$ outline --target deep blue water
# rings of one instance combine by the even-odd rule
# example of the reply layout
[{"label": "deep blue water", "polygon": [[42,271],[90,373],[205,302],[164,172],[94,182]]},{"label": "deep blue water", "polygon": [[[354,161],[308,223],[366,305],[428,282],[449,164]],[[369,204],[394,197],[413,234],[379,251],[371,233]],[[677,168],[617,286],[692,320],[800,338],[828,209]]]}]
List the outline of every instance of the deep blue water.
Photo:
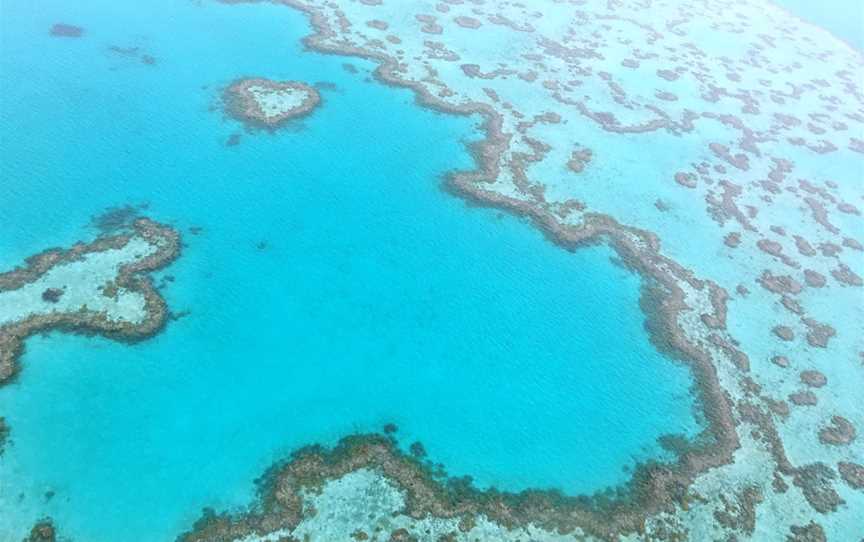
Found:
[{"label": "deep blue water", "polygon": [[[177,279],[162,291],[173,310],[192,312],[152,340],[133,346],[57,333],[29,340],[20,379],[0,391],[0,412],[12,426],[14,443],[0,460],[0,538],[21,538],[28,523],[49,513],[74,540],[169,540],[196,518],[202,506],[233,507],[250,502],[254,479],[274,460],[311,441],[330,443],[351,432],[379,430],[387,421],[397,423],[403,444],[421,439],[433,461],[444,463],[452,474],[474,476],[479,485],[507,488],[558,487],[570,493],[589,492],[626,481],[633,462],[662,454],[655,439],[666,432],[696,433],[688,370],[658,354],[648,342],[638,304],[640,279],[612,262],[609,248],[599,247],[568,253],[545,240],[531,225],[493,210],[472,207],[440,189],[443,174],[472,165],[463,143],[479,136],[476,119],[453,118],[416,107],[410,93],[367,81],[369,64],[352,60],[362,71],[354,76],[341,68],[346,59],[304,52],[298,41],[309,29],[302,15],[273,5],[225,6],[158,0],[146,3],[2,0],[0,122],[0,268],[10,268],[32,252],[96,235],[88,219],[109,206],[148,202],[150,216],[181,228],[188,245],[181,259],[165,272]],[[277,134],[245,134],[239,147],[225,147],[227,137],[241,128],[212,109],[221,88],[235,77],[248,75],[334,84],[315,114]],[[86,27],[82,39],[49,38],[48,27],[60,21]],[[154,67],[108,50],[110,46],[138,47],[158,60]],[[200,236],[188,234],[191,225],[204,228]]]}]

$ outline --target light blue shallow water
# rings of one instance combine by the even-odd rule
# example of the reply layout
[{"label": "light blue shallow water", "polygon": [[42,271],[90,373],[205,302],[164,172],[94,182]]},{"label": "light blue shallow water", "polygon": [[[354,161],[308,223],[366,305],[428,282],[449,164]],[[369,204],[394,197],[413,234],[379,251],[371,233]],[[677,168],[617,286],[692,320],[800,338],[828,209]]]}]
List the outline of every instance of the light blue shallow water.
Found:
[{"label": "light blue shallow water", "polygon": [[794,13],[806,21],[820,26],[828,30],[838,37],[860,50],[864,50],[864,4],[859,0],[832,0],[828,2],[815,2],[811,0],[772,0],[777,4]]},{"label": "light blue shallow water", "polygon": [[[147,201],[150,215],[183,229],[189,248],[166,272],[177,279],[162,292],[174,311],[192,310],[153,340],[133,346],[59,334],[29,339],[20,379],[0,391],[0,412],[12,426],[14,443],[0,460],[0,539],[20,538],[33,519],[48,514],[75,540],[168,540],[190,525],[204,505],[222,509],[250,502],[254,480],[268,464],[295,448],[396,422],[403,444],[421,439],[433,461],[444,463],[452,474],[474,476],[479,485],[507,488],[558,487],[570,493],[590,492],[627,481],[633,462],[662,455],[655,438],[665,433],[696,434],[688,370],[658,354],[648,342],[638,304],[640,279],[613,263],[605,246],[569,253],[549,243],[530,225],[491,210],[474,208],[440,190],[441,176],[448,170],[472,166],[462,143],[477,136],[476,119],[456,119],[417,108],[410,93],[363,80],[370,65],[355,76],[341,68],[346,59],[303,52],[298,40],[309,31],[302,15],[272,6],[218,6],[160,0],[136,7],[134,3],[2,0],[2,91],[0,95],[0,267],[10,268],[32,252],[96,235],[85,227],[91,216],[110,206]],[[229,148],[223,142],[240,127],[210,108],[224,84],[245,74],[335,84],[335,90],[323,90],[324,105],[310,117],[280,134],[244,135],[240,146]],[[48,38],[47,28],[59,21],[85,26],[86,36],[80,40]],[[137,46],[158,59],[154,67],[108,51],[109,46]],[[199,237],[187,233],[192,225],[205,229]]]}]

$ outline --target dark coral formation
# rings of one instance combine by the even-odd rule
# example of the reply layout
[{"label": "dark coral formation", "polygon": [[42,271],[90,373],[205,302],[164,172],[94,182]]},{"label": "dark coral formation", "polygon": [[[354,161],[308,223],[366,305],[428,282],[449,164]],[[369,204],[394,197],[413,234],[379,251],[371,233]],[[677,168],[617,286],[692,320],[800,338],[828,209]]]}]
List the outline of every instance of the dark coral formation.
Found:
[{"label": "dark coral formation", "polygon": [[567,164],[569,169],[576,173],[581,173],[593,157],[593,152],[589,149],[583,148],[572,151],[570,159]]},{"label": "dark coral formation", "polygon": [[818,432],[820,443],[839,446],[844,446],[849,444],[854,441],[857,435],[857,431],[850,421],[840,415],[834,415],[830,421],[830,425],[824,427]]},{"label": "dark coral formation", "polygon": [[797,468],[793,478],[793,483],[800,488],[805,498],[813,509],[823,514],[836,511],[844,502],[834,488],[833,483],[837,477],[836,473],[829,467],[821,462]]},{"label": "dark coral formation", "polygon": [[740,245],[741,241],[741,237],[740,233],[736,232],[731,232],[724,237],[724,244],[730,248],[736,248]]},{"label": "dark coral formation", "polygon": [[5,450],[5,447],[9,439],[10,429],[6,422],[4,417],[0,416],[0,456],[2,456]]},{"label": "dark coral formation", "polygon": [[166,320],[168,311],[164,301],[144,274],[164,267],[176,258],[180,251],[180,235],[169,227],[145,218],[139,218],[133,222],[133,232],[109,237],[101,237],[89,244],[79,243],[67,250],[51,249],[28,258],[25,266],[0,275],[0,291],[17,289],[38,279],[55,266],[62,265],[95,252],[121,248],[136,236],[143,238],[157,249],[149,256],[122,266],[114,282],[115,286],[144,295],[146,316],[140,323],[132,323],[110,319],[106,314],[85,309],[67,313],[55,311],[43,314],[32,315],[25,319],[0,326],[0,384],[12,378],[17,370],[16,361],[23,351],[25,338],[35,333],[53,329],[86,334],[97,334],[120,341],[133,342],[148,338],[160,331]]},{"label": "dark coral formation", "polygon": [[787,542],[828,542],[822,526],[812,521],[805,526],[790,526],[790,533],[792,534],[787,535]]},{"label": "dark coral formation", "polygon": [[[223,95],[226,113],[250,127],[263,128],[270,130],[277,129],[289,120],[307,115],[319,105],[321,101],[320,94],[314,87],[301,82],[293,81],[274,81],[262,78],[245,78],[237,80],[227,87]],[[268,115],[262,110],[258,101],[249,89],[253,87],[262,87],[274,92],[294,90],[305,94],[305,99],[297,106],[274,115]]]},{"label": "dark coral formation", "polygon": [[715,510],[714,517],[718,523],[731,530],[737,530],[743,534],[752,535],[756,526],[756,508],[764,499],[762,492],[758,487],[750,486],[732,496],[721,495],[722,509]]},{"label": "dark coral formation", "polygon": [[64,293],[64,290],[59,288],[49,288],[42,292],[41,296],[42,300],[51,303],[57,303],[60,299]]},{"label": "dark coral formation", "polygon": [[156,65],[156,58],[142,51],[140,47],[135,46],[127,47],[113,45],[108,48],[109,51],[118,55],[130,58],[138,58],[143,64],[151,66]]},{"label": "dark coral formation", "polygon": [[59,37],[80,38],[84,33],[84,29],[81,27],[64,23],[58,23],[53,25],[49,32],[50,36]]},{"label": "dark coral formation", "polygon": [[136,219],[141,218],[141,211],[145,210],[150,206],[146,203],[141,203],[137,204],[130,204],[114,207],[110,207],[100,214],[91,218],[91,226],[98,230],[103,235],[108,235],[131,231],[133,225]]},{"label": "dark coral formation", "polygon": [[818,399],[815,394],[810,391],[801,391],[789,395],[789,401],[798,406],[814,406],[818,404]]},{"label": "dark coral formation", "polygon": [[803,383],[810,387],[819,388],[824,387],[827,383],[827,379],[824,374],[818,371],[814,370],[808,370],[800,373],[800,378]]},{"label": "dark coral formation", "polygon": [[837,475],[834,470],[824,463],[819,462],[797,467],[792,464],[787,455],[782,441],[769,415],[752,403],[748,402],[740,402],[737,407],[743,420],[759,428],[752,435],[767,444],[776,464],[774,475],[775,487],[782,488],[786,485],[781,476],[791,476],[795,486],[799,488],[810,506],[814,510],[823,514],[834,512],[845,503],[834,488]]},{"label": "dark coral formation", "polygon": [[815,271],[808,269],[804,270],[806,284],[810,287],[816,288],[820,288],[826,285],[827,281],[825,277],[821,274]]},{"label": "dark coral formation", "polygon": [[836,330],[830,325],[821,323],[809,317],[802,317],[801,321],[807,327],[806,340],[810,346],[820,348],[826,348],[830,339],[836,335]]},{"label": "dark coral formation", "polygon": [[774,356],[771,358],[771,362],[780,367],[785,368],[789,368],[789,361],[787,357],[783,356]]},{"label": "dark coral formation", "polygon": [[407,529],[401,528],[395,530],[390,533],[390,537],[388,539],[389,542],[419,542],[417,538],[411,535]]},{"label": "dark coral formation", "polygon": [[787,326],[779,325],[772,328],[772,332],[779,338],[784,341],[792,341],[794,338],[794,333],[792,329]]},{"label": "dark coral formation", "polygon": [[45,518],[40,520],[34,525],[29,534],[22,542],[55,542],[57,536],[53,521],[49,518]]},{"label": "dark coral formation", "polygon": [[461,27],[469,29],[476,29],[481,27],[482,23],[477,19],[473,17],[467,16],[458,16],[454,18],[454,22]]},{"label": "dark coral formation", "polygon": [[842,478],[848,485],[854,489],[860,490],[864,489],[864,466],[851,462],[840,462],[838,465],[838,470]]}]

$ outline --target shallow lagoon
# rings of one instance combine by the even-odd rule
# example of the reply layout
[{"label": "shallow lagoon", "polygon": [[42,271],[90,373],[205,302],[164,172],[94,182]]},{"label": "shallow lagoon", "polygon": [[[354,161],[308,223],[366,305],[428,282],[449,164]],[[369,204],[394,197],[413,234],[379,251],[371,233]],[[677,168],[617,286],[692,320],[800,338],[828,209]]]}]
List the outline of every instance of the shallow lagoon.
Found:
[{"label": "shallow lagoon", "polygon": [[[473,475],[479,485],[507,488],[558,487],[570,493],[590,492],[627,481],[633,463],[662,454],[655,439],[664,433],[696,433],[688,370],[658,354],[648,341],[638,306],[640,279],[611,261],[612,252],[602,246],[571,254],[547,242],[531,225],[490,210],[470,207],[439,188],[445,172],[473,165],[462,143],[477,136],[474,119],[454,119],[416,107],[411,94],[366,81],[371,65],[351,60],[362,71],[351,75],[342,66],[346,59],[303,52],[298,40],[309,31],[302,15],[270,6],[227,6],[162,1],[163,7],[48,1],[39,7],[17,0],[4,2],[2,71],[7,82],[0,103],[3,189],[2,219],[2,268],[9,269],[30,253],[97,234],[85,224],[105,207],[148,201],[149,215],[182,228],[188,246],[180,260],[161,274],[176,278],[162,291],[174,312],[192,311],[153,340],[131,347],[97,339],[54,334],[29,340],[20,379],[0,391],[0,413],[11,423],[13,442],[0,462],[0,535],[19,539],[34,519],[50,513],[64,534],[80,540],[166,540],[188,526],[204,505],[222,509],[250,502],[254,479],[269,463],[300,446],[397,423],[402,444],[422,440],[431,458],[456,475]],[[323,108],[278,134],[243,134],[240,146],[226,148],[225,141],[242,128],[212,109],[224,84],[247,74],[335,84],[322,90]],[[86,27],[82,39],[49,38],[47,29],[61,21]],[[139,47],[137,56],[109,51],[110,46]],[[141,63],[143,53],[154,56],[156,65]]]}]

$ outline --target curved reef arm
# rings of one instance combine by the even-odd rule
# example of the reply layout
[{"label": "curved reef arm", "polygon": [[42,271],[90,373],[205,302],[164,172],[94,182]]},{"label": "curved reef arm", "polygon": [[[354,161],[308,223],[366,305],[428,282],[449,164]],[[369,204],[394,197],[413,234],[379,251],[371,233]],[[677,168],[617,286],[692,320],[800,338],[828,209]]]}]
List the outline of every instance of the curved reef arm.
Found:
[{"label": "curved reef arm", "polygon": [[146,218],[139,218],[133,222],[131,232],[97,239],[90,243],[79,243],[68,249],[51,249],[27,258],[26,265],[0,275],[0,384],[9,381],[18,371],[17,360],[24,351],[24,340],[32,334],[56,329],[83,334],[97,334],[116,340],[133,342],[151,337],[164,326],[168,310],[164,301],[145,274],[164,267],[180,254],[180,236],[174,229]]}]

